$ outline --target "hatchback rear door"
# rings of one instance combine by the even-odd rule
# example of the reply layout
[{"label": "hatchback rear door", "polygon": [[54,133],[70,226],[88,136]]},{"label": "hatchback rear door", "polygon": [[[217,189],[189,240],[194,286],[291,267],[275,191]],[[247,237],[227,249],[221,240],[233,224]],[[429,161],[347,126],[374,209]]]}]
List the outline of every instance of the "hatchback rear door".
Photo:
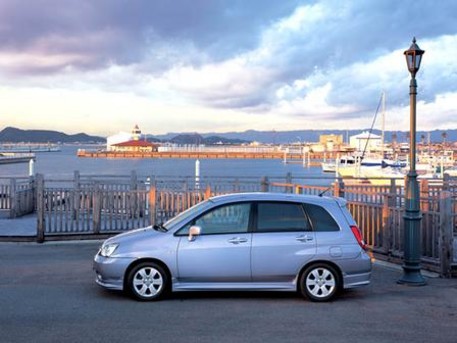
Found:
[{"label": "hatchback rear door", "polygon": [[311,230],[310,224],[303,207],[302,203],[284,202],[260,201],[255,203],[255,211],[256,217],[252,239],[251,263],[252,267],[252,280],[255,282],[290,282],[294,279],[301,267],[315,255],[316,251],[316,243],[315,234]]}]

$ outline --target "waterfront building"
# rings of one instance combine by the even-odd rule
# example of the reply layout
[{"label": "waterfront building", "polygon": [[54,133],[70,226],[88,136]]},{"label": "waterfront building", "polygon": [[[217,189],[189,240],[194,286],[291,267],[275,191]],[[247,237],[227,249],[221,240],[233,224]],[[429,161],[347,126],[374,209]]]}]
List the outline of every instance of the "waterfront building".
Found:
[{"label": "waterfront building", "polygon": [[126,142],[123,142],[115,144],[111,146],[111,151],[120,152],[152,152],[157,151],[158,147],[158,145],[142,140],[138,140],[134,139]]},{"label": "waterfront building", "polygon": [[119,132],[118,134],[107,137],[107,151],[132,152],[157,151],[157,146],[142,139],[142,133],[138,125],[135,125],[130,133],[124,132]]},{"label": "waterfront building", "polygon": [[365,131],[360,134],[349,137],[349,143],[350,147],[358,151],[377,151],[381,150],[382,144],[382,140],[381,136],[376,135],[372,133],[371,134],[367,131]]},{"label": "waterfront building", "polygon": [[325,147],[326,150],[332,151],[336,149],[339,149],[343,144],[343,135],[329,134],[327,135],[320,135],[319,138],[319,144],[320,144]]}]

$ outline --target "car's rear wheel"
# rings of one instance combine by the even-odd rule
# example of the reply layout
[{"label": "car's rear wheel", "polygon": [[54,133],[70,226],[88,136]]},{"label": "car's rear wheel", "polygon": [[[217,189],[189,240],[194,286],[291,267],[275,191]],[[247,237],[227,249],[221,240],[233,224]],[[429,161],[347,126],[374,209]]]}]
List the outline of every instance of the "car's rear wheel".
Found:
[{"label": "car's rear wheel", "polygon": [[301,294],[312,301],[321,302],[330,300],[335,296],[340,287],[340,278],[335,268],[329,265],[321,263],[322,264],[315,264],[308,267],[301,275],[299,287]]},{"label": "car's rear wheel", "polygon": [[130,272],[128,278],[128,287],[131,293],[136,299],[144,301],[151,301],[158,300],[164,296],[168,286],[168,276],[160,265],[153,262],[143,262],[134,267]]}]

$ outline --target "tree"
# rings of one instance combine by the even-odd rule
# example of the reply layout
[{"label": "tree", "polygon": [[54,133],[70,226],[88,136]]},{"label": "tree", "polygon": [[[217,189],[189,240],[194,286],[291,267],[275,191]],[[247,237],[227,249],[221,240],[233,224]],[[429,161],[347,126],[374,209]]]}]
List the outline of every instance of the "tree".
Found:
[{"label": "tree", "polygon": [[441,136],[443,140],[443,146],[444,146],[446,142],[447,134],[445,130],[444,132],[442,132]]}]

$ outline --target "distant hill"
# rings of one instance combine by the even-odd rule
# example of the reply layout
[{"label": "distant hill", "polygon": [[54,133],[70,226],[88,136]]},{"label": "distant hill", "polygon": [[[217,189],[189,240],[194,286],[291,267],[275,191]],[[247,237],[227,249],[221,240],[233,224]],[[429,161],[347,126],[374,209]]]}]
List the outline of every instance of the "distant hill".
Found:
[{"label": "distant hill", "polygon": [[[283,144],[297,142],[319,142],[319,135],[332,134],[342,135],[345,142],[348,142],[349,137],[359,134],[364,131],[369,131],[368,127],[367,129],[347,130],[305,130],[283,131],[262,131],[250,130],[242,132],[210,133],[204,133],[200,134],[203,140],[212,136],[232,140],[240,140],[246,142],[256,141],[262,143]],[[446,133],[446,141],[451,142],[457,141],[457,129],[451,129],[449,130],[418,131],[416,138],[418,142],[422,141],[421,137],[424,136],[426,142],[428,139],[428,134],[430,134],[430,142],[443,142],[443,133]],[[409,131],[385,131],[385,142],[391,142],[393,133],[397,136],[397,142],[406,142],[409,138]],[[168,133],[167,134],[154,136],[163,141],[169,141],[178,135],[182,136],[187,134]],[[374,134],[381,135],[381,130],[372,130]]]},{"label": "distant hill", "polygon": [[[177,144],[203,144],[207,145],[222,144],[240,144],[249,143],[254,141],[269,144],[283,144],[301,142],[318,142],[320,135],[329,134],[333,134],[342,135],[345,142],[348,142],[348,138],[364,131],[369,131],[369,129],[360,129],[356,130],[305,130],[283,131],[262,131],[250,130],[242,132],[210,133],[168,133],[164,135],[146,135],[148,141],[153,142],[171,142]],[[20,142],[41,143],[93,143],[106,142],[106,138],[98,136],[91,136],[84,133],[69,135],[61,132],[46,130],[23,130],[11,127],[7,127],[0,132],[0,142],[5,142],[16,143]],[[443,133],[447,142],[457,142],[457,129],[450,129],[448,130],[417,131],[417,142],[422,142],[422,136],[427,143],[429,134],[431,142],[443,142]],[[409,131],[385,131],[385,142],[392,142],[392,134],[396,135],[397,142],[406,142],[409,138]],[[374,134],[381,135],[380,130],[372,130]]]},{"label": "distant hill", "polygon": [[163,139],[166,141],[177,144],[189,144],[198,145],[202,144],[206,145],[225,144],[237,144],[250,143],[246,140],[236,139],[225,138],[227,137],[213,136],[203,137],[202,135],[195,133],[191,134],[180,134],[169,139]]},{"label": "distant hill", "polygon": [[17,143],[21,142],[34,143],[91,143],[106,142],[106,138],[95,136],[91,136],[84,133],[81,133],[70,135],[61,132],[46,130],[23,130],[11,127],[7,127],[0,132],[0,142]]}]

